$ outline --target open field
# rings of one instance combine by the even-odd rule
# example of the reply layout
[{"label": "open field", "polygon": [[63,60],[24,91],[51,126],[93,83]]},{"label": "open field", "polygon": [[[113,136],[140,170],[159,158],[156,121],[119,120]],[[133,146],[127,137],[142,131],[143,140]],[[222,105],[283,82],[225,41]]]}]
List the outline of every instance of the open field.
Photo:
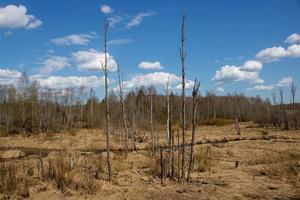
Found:
[{"label": "open field", "polygon": [[[300,131],[282,131],[269,128],[260,128],[250,123],[241,123],[241,136],[237,136],[233,125],[221,126],[201,126],[197,129],[196,136],[194,167],[190,182],[173,180],[167,177],[162,187],[159,171],[158,157],[151,158],[149,132],[145,136],[143,142],[136,142],[137,151],[130,151],[127,160],[122,153],[123,144],[117,132],[113,137],[112,149],[113,159],[113,183],[108,183],[107,178],[105,143],[105,135],[98,130],[79,130],[68,133],[41,134],[34,137],[24,137],[20,135],[8,137],[2,137],[0,141],[1,157],[0,175],[2,184],[9,177],[9,172],[14,173],[7,184],[0,186],[2,199],[13,198],[44,199],[300,199]],[[167,139],[164,131],[160,131],[160,144],[166,145]],[[136,138],[143,137],[145,132],[141,132]],[[190,142],[190,132],[188,132],[187,141]],[[85,155],[85,133],[87,147]],[[43,169],[40,167],[42,162]]]}]

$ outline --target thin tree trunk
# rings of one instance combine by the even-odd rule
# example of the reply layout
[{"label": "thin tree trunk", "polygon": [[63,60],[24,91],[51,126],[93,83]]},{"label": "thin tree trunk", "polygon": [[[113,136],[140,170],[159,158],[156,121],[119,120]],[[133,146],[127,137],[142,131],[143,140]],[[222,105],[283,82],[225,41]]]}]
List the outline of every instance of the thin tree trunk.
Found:
[{"label": "thin tree trunk", "polygon": [[151,90],[150,93],[150,120],[151,132],[152,148],[152,155],[156,154],[155,153],[155,142],[153,130],[153,95]]},{"label": "thin tree trunk", "polygon": [[124,144],[125,154],[125,158],[129,157],[128,156],[128,147],[127,140],[128,138],[126,126],[126,119],[125,108],[123,100],[123,75],[122,78],[121,78],[119,66],[118,67],[118,74],[119,82],[120,102],[122,110],[123,121],[124,137]]},{"label": "thin tree trunk", "polygon": [[297,129],[298,127],[297,119],[295,113],[295,103],[296,89],[297,89],[294,81],[293,81],[290,86],[291,92],[292,102],[293,118],[294,124],[294,128]]},{"label": "thin tree trunk", "polygon": [[177,157],[178,155],[177,162],[177,170],[178,182],[180,182],[180,157],[181,153],[180,142],[180,136],[179,129],[177,129],[177,149],[178,147],[177,152],[178,152]]},{"label": "thin tree trunk", "polygon": [[171,136],[171,166],[172,164],[171,169],[171,177],[174,177],[175,169],[175,162],[174,147],[174,141],[175,143],[174,138],[175,140],[174,135],[174,133],[172,129],[172,101],[170,98],[170,109],[171,107],[170,112],[170,126],[171,132],[170,130]]},{"label": "thin tree trunk", "polygon": [[[172,135],[170,115],[170,103],[169,86],[169,79],[166,85],[167,104],[167,131],[168,141],[169,157],[169,163],[171,164],[172,162],[172,138],[171,134]],[[168,167],[168,173],[170,176],[171,172],[170,174],[171,169],[169,168],[173,165],[170,165]]]},{"label": "thin tree trunk", "polygon": [[105,19],[104,26],[104,51],[105,55],[104,60],[104,65],[101,61],[103,71],[105,76],[105,102],[106,106],[105,115],[106,116],[105,119],[106,123],[105,124],[105,130],[107,149],[107,155],[108,173],[108,179],[110,183],[112,180],[112,163],[110,153],[110,145],[109,126],[109,115],[108,88],[108,76],[107,57],[107,35],[109,23]]},{"label": "thin tree trunk", "polygon": [[289,126],[287,116],[286,109],[284,104],[283,95],[283,89],[281,88],[279,89],[280,99],[280,103],[283,114],[284,124],[284,130],[288,130],[289,128]]},{"label": "thin tree trunk", "polygon": [[237,134],[237,135],[241,135],[239,123],[238,117],[236,117],[235,123],[235,127]]},{"label": "thin tree trunk", "polygon": [[193,100],[192,117],[192,138],[190,150],[190,154],[189,165],[187,179],[188,181],[190,178],[190,176],[193,166],[192,167],[193,161],[194,146],[195,138],[196,121],[197,107],[198,96],[198,92],[200,85],[196,78],[195,81],[192,94]]},{"label": "thin tree trunk", "polygon": [[184,45],[185,37],[184,39],[185,23],[185,15],[182,16],[181,36],[181,44],[180,53],[182,69],[182,108],[181,112],[182,118],[182,160],[181,173],[182,178],[186,177],[185,176],[185,137],[186,121],[185,102],[185,61],[186,53],[184,50]]}]

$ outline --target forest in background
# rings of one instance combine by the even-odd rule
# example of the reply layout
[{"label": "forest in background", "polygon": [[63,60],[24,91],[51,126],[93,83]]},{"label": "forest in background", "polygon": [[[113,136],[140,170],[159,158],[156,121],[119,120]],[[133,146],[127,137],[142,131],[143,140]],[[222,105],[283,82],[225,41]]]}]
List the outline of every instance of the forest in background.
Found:
[{"label": "forest in background", "polygon": [[[96,97],[94,89],[90,89],[83,86],[80,88],[68,88],[59,90],[40,88],[37,82],[30,83],[24,72],[17,85],[0,85],[0,131],[2,136],[21,133],[30,135],[45,132],[57,132],[63,130],[70,130],[78,128],[99,128],[104,127],[105,121],[105,99],[100,99]],[[295,102],[296,92],[296,87],[293,82],[289,88],[280,88],[275,90],[270,94],[271,98],[262,99],[260,96],[252,97],[247,97],[242,94],[235,93],[222,96],[218,96],[211,92],[199,96],[196,118],[197,124],[217,125],[224,123],[230,123],[234,120],[243,121],[253,121],[262,126],[276,127],[284,129],[298,128],[300,119],[300,104]],[[132,127],[133,133],[139,130],[150,130],[151,100],[152,100],[153,123],[158,127],[165,126],[167,118],[167,96],[156,91],[154,87],[146,87],[142,86],[128,92],[124,96],[124,106],[127,113],[128,126]],[[122,129],[122,108],[120,102],[120,98],[119,91],[112,90],[109,92],[110,114],[110,129],[113,135],[116,130]],[[170,109],[172,113],[172,123],[179,128],[181,117],[180,113],[181,105],[181,96],[170,93]],[[187,91],[186,104],[186,116],[187,126],[191,128],[192,118],[192,96]],[[290,98],[290,102],[284,102],[285,96]]]}]

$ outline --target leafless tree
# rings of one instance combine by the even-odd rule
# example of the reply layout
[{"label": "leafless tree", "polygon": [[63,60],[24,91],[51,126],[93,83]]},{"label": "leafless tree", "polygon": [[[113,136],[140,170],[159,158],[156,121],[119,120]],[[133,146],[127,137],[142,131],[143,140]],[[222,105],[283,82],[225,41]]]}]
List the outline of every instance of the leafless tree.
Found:
[{"label": "leafless tree", "polygon": [[155,142],[156,144],[155,140],[156,141],[154,137],[153,126],[153,91],[150,87],[149,89],[150,103],[150,122],[151,134],[152,150],[152,155],[156,154],[155,153]]},{"label": "leafless tree", "polygon": [[105,77],[105,108],[105,130],[107,149],[107,155],[108,173],[108,179],[110,183],[112,180],[112,163],[110,153],[110,143],[109,124],[109,112],[108,85],[108,72],[107,49],[107,37],[109,24],[107,20],[108,19],[105,19],[104,24],[104,64],[101,60],[102,69]]},{"label": "leafless tree", "polygon": [[182,17],[181,32],[181,44],[180,53],[182,72],[182,96],[181,94],[182,102],[181,114],[182,120],[182,161],[182,168],[181,175],[183,179],[185,176],[185,139],[186,119],[185,100],[185,61],[186,53],[184,49],[185,35],[185,15],[184,13]]},{"label": "leafless tree", "polygon": [[295,82],[293,81],[290,86],[291,95],[292,105],[293,114],[294,128],[296,129],[298,128],[297,119],[295,113],[295,100],[297,88]]},{"label": "leafless tree", "polygon": [[280,106],[282,111],[283,117],[284,126],[283,128],[284,130],[288,130],[289,128],[289,124],[287,116],[286,108],[284,104],[284,93],[282,88],[279,89],[280,101]]},{"label": "leafless tree", "polygon": [[124,131],[124,144],[125,154],[125,158],[127,158],[128,154],[128,145],[127,141],[128,137],[126,123],[127,119],[126,121],[126,115],[124,103],[123,98],[123,92],[124,88],[123,81],[123,76],[121,76],[120,71],[119,64],[118,67],[118,71],[119,87],[119,93],[120,101],[122,112],[123,129]]},{"label": "leafless tree", "polygon": [[189,181],[191,171],[192,169],[193,158],[194,148],[195,138],[196,120],[197,105],[199,93],[200,82],[196,79],[195,80],[192,93],[193,102],[192,113],[192,138],[190,150],[190,154],[189,165],[187,178]]}]

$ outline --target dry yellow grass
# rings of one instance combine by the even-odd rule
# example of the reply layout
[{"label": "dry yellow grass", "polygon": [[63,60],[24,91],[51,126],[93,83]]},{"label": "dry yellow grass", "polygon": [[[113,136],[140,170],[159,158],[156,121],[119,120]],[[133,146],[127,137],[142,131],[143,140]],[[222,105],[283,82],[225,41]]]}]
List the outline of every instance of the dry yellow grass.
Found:
[{"label": "dry yellow grass", "polygon": [[[97,130],[80,130],[74,133],[62,133],[62,145],[59,134],[41,135],[41,137],[32,137],[24,138],[20,136],[0,138],[0,147],[30,147],[33,154],[37,154],[39,147],[50,150],[43,155],[44,173],[44,180],[40,176],[38,155],[28,155],[13,161],[0,161],[0,172],[1,182],[7,183],[1,185],[0,199],[8,195],[13,198],[46,199],[154,199],[272,199],[300,198],[299,172],[300,168],[300,131],[282,131],[260,128],[242,123],[241,128],[242,136],[237,137],[233,125],[223,126],[205,126],[198,129],[196,135],[196,140],[200,145],[195,145],[195,159],[191,182],[178,184],[175,180],[167,179],[165,188],[160,186],[159,169],[159,157],[150,159],[150,152],[146,150],[141,150],[137,152],[130,152],[126,160],[121,151],[113,152],[113,184],[107,183],[106,160],[106,152],[94,152],[94,150],[105,149],[104,135]],[[84,151],[84,131],[87,131],[87,146],[90,151],[85,158]],[[122,141],[113,140],[112,149],[122,149]],[[151,146],[149,140],[142,143],[137,143],[137,147],[141,149]],[[160,141],[166,144],[166,136],[165,132],[160,132]],[[59,152],[53,149],[58,149],[63,145],[64,149],[62,159]],[[177,171],[177,154],[175,154],[175,171]],[[187,141],[190,141],[190,131],[187,136]],[[200,144],[205,142],[212,142],[209,144]],[[239,162],[237,169],[235,160]],[[208,145],[210,150],[208,155],[207,151]],[[21,187],[15,186],[20,183]],[[164,154],[166,160],[168,155]]]}]

